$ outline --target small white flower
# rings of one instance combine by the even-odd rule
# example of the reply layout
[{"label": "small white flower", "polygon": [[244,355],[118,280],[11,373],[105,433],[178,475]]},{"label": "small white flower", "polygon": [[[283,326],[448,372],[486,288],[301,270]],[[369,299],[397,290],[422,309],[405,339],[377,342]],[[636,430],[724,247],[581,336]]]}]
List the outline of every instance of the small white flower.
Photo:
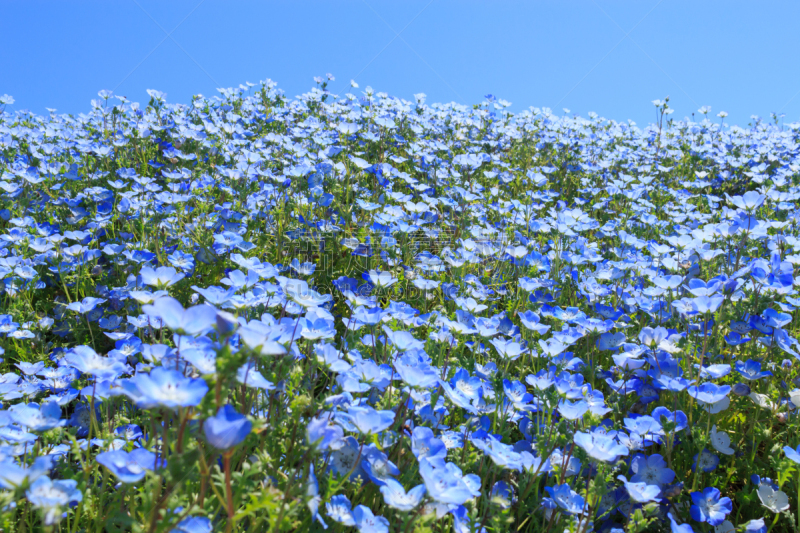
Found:
[{"label": "small white flower", "polygon": [[775,491],[772,486],[766,483],[762,483],[757,490],[758,495],[763,505],[772,512],[778,513],[789,509],[789,505],[788,496],[782,490]]},{"label": "small white flower", "polygon": [[730,398],[727,396],[712,404],[708,404],[703,402],[699,402],[702,406],[705,411],[711,414],[716,414],[725,410],[729,407],[730,403]]},{"label": "small white flower", "polygon": [[710,436],[711,443],[715,450],[726,455],[731,455],[735,452],[730,446],[730,437],[724,432],[718,432],[715,424],[712,428]]},{"label": "small white flower", "polygon": [[789,394],[790,400],[795,407],[800,407],[800,389],[795,389],[789,392]]},{"label": "small white flower", "polygon": [[750,392],[749,396],[753,401],[758,406],[771,411],[775,411],[776,407],[774,403],[770,400],[768,396],[754,392]]}]

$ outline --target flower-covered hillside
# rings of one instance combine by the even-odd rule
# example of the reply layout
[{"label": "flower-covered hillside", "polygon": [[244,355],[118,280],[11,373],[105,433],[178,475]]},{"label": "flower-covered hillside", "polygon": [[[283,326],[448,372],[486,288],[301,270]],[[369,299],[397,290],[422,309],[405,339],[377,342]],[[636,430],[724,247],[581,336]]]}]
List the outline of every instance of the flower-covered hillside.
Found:
[{"label": "flower-covered hillside", "polygon": [[413,103],[354,85],[344,96],[328,91],[328,77],[309,93],[290,100],[269,80],[174,105],[155,89],[141,106],[103,90],[87,114],[40,116],[14,109],[12,97],[0,97],[0,266],[2,293],[0,388],[0,522],[4,531],[235,531],[671,531],[790,531],[800,524],[800,406],[796,269],[799,262],[800,126],[756,121],[745,128],[706,118],[671,120],[668,102],[655,101],[658,123],[642,128],[597,117],[558,116],[539,108],[512,115],[507,102],[489,96],[479,105],[427,104],[421,93]]}]

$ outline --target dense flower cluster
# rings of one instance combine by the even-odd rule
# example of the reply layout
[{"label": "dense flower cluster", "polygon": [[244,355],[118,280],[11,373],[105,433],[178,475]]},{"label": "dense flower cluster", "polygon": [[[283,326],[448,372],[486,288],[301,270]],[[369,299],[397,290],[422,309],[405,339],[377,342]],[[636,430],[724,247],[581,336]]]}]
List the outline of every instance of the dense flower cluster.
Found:
[{"label": "dense flower cluster", "polygon": [[288,100],[272,81],[219,90],[218,97],[196,96],[189,105],[167,103],[166,94],[151,89],[147,106],[101,91],[89,114],[41,116],[13,109],[13,97],[0,96],[0,271],[2,282],[0,409],[0,521],[3,531],[294,531],[671,531],[763,532],[799,526],[800,448],[796,265],[800,264],[800,126],[754,120],[746,129],[707,119],[671,120],[668,102],[655,101],[658,121],[644,128],[599,118],[560,116],[536,107],[515,115],[491,94],[477,106],[426,104],[422,93],[412,102],[353,86],[343,97],[330,93],[326,77],[309,93]]}]

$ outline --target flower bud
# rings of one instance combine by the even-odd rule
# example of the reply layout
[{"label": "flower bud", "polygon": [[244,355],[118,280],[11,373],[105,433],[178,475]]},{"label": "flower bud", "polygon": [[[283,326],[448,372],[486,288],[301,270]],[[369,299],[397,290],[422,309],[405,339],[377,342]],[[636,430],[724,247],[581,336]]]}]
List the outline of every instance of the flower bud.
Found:
[{"label": "flower bud", "polygon": [[736,383],[732,388],[733,393],[738,396],[748,396],[751,391],[750,387],[744,383]]}]

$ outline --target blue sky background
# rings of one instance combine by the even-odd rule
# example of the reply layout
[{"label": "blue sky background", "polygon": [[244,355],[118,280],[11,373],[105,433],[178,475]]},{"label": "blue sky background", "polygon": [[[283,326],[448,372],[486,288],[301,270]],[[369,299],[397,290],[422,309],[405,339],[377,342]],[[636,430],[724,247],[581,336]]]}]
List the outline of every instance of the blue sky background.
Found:
[{"label": "blue sky background", "polygon": [[651,101],[668,95],[676,117],[685,117],[704,105],[730,114],[726,121],[745,125],[753,114],[768,118],[771,112],[785,113],[785,122],[800,121],[800,31],[800,2],[641,0],[488,1],[450,0],[335,0],[317,1],[171,0],[37,1],[0,0],[3,22],[0,37],[0,94],[7,93],[17,99],[14,108],[43,113],[48,106],[70,114],[86,111],[100,89],[109,89],[134,101],[147,101],[147,87],[168,92],[168,102],[188,102],[192,94],[216,95],[216,89],[271,78],[292,97],[313,87],[313,77],[330,71],[336,78],[330,89],[344,95],[351,80],[411,100],[413,93],[426,92],[429,102],[454,101],[467,104],[478,103],[487,92],[510,101],[517,112],[530,106],[569,109],[584,116],[590,111],[618,120],[632,119],[641,124],[655,120]]}]

